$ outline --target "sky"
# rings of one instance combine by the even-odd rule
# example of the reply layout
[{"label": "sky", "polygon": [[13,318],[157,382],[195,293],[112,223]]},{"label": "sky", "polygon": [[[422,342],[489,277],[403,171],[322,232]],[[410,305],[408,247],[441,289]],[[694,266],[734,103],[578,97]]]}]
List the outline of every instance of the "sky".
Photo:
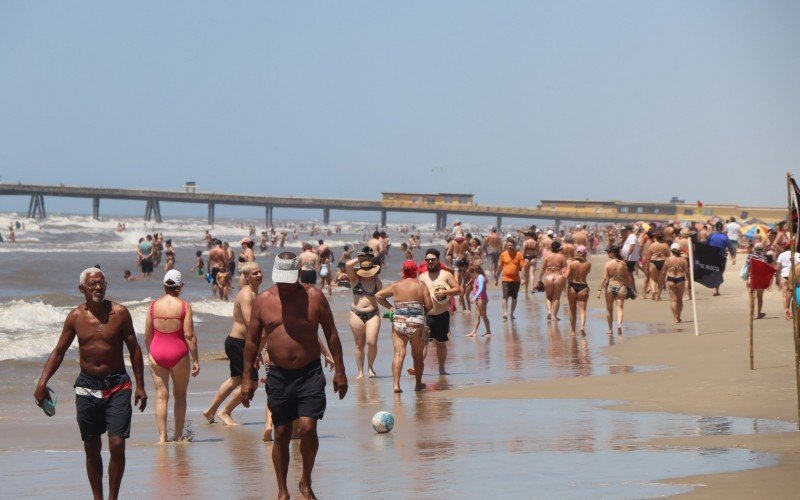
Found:
[{"label": "sky", "polygon": [[[786,205],[785,172],[800,172],[800,1],[472,1],[210,2],[196,1],[82,2],[1,0],[0,17],[0,181],[13,182],[180,190],[187,179],[197,182],[200,190],[231,193],[379,199],[383,191],[475,193],[479,205],[536,206],[542,198],[667,201],[674,195],[692,201],[763,206]],[[91,213],[91,201],[46,198],[47,210]],[[143,203],[101,202],[118,213],[144,213]],[[26,210],[28,199],[0,196],[0,210]],[[205,206],[170,205],[169,214],[205,215]],[[243,208],[217,209],[217,216],[242,212]]]}]

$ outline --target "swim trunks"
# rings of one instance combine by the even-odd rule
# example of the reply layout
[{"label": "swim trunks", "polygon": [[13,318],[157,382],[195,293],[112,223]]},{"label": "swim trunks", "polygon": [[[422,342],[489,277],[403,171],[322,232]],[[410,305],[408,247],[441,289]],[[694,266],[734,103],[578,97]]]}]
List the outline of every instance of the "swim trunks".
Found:
[{"label": "swim trunks", "polygon": [[[230,374],[231,378],[238,377],[242,377],[244,364],[244,354],[245,340],[228,336],[224,341],[225,352],[229,360]],[[251,380],[257,380],[258,375],[256,370],[251,370]]]},{"label": "swim trunks", "polygon": [[212,267],[210,271],[211,272],[212,282],[214,284],[216,284],[217,280],[217,275],[221,270],[221,268],[216,267]]},{"label": "swim trunks", "polygon": [[304,367],[296,369],[286,369],[270,363],[265,388],[267,395],[267,403],[275,426],[287,425],[299,417],[308,417],[318,420],[323,418],[326,407],[326,398],[325,391],[326,381],[320,360],[316,359]]},{"label": "swim trunks", "polygon": [[141,269],[143,273],[152,273],[154,269],[154,265],[153,261],[149,259],[146,259],[141,261]]},{"label": "swim trunks", "polygon": [[504,300],[509,298],[516,299],[520,288],[520,282],[516,281],[502,281],[502,296]]},{"label": "swim trunks", "polygon": [[316,280],[317,274],[315,270],[301,270],[299,274],[299,282],[307,284],[312,284],[312,285],[316,284]]},{"label": "swim trunks", "polygon": [[422,303],[417,301],[399,302],[395,304],[395,309],[392,321],[394,331],[401,335],[405,336],[409,338],[422,327],[423,335],[426,323],[424,307]]},{"label": "swim trunks", "polygon": [[430,339],[440,342],[447,342],[449,339],[450,315],[449,311],[445,311],[444,313],[436,315],[427,315],[427,324],[430,330]]},{"label": "swim trunks", "polygon": [[626,264],[629,272],[633,273],[635,271],[637,262],[635,261],[627,261]]},{"label": "swim trunks", "polygon": [[78,376],[74,385],[76,393],[76,415],[83,442],[99,436],[108,431],[109,437],[116,437],[129,438],[132,413],[131,399],[132,389],[131,379],[124,370],[120,372],[104,376],[95,377],[82,372]]},{"label": "swim trunks", "polygon": [[500,253],[498,252],[489,252],[489,255],[492,261],[495,266],[497,265],[499,261],[499,257]]}]

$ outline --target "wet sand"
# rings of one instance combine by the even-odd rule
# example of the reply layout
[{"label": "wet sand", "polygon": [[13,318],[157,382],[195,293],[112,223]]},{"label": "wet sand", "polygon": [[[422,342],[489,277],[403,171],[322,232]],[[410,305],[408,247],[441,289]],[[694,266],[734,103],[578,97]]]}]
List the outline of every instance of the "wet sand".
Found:
[{"label": "wet sand", "polygon": [[[498,288],[491,288],[489,309],[494,335],[490,338],[465,339],[471,316],[460,312],[453,317],[447,376],[436,376],[433,348],[426,361],[426,392],[413,393],[413,377],[402,378],[403,394],[393,395],[390,368],[392,352],[387,322],[381,327],[376,379],[355,380],[352,336],[347,325],[348,292],[335,293],[333,308],[343,343],[350,388],[347,398],[339,402],[328,385],[328,410],[320,425],[320,449],[314,474],[315,491],[323,498],[408,498],[454,496],[462,498],[508,497],[575,498],[597,497],[636,498],[682,494],[703,483],[690,494],[718,497],[792,497],[798,482],[789,472],[797,463],[791,452],[798,449],[796,427],[791,325],[778,318],[780,307],[774,292],[766,298],[768,319],[757,322],[756,372],[748,370],[746,329],[746,312],[741,283],[731,270],[719,298],[701,290],[699,305],[704,335],[695,339],[688,322],[675,331],[667,301],[655,304],[638,299],[625,309],[629,325],[623,338],[606,336],[605,320],[593,309],[586,338],[569,336],[566,309],[559,325],[546,325],[542,294],[521,298],[516,321],[501,321]],[[276,489],[269,444],[262,443],[264,392],[259,390],[252,408],[233,413],[242,426],[207,425],[200,415],[227,374],[227,361],[218,359],[225,333],[214,337],[209,327],[201,336],[202,372],[189,385],[188,416],[194,442],[156,447],[152,381],[145,373],[151,403],[145,413],[134,416],[122,497],[275,497]],[[0,430],[0,462],[7,496],[51,497],[53,484],[61,484],[59,494],[83,498],[88,492],[70,385],[79,370],[72,351],[51,384],[61,399],[56,416],[48,420],[30,402],[33,383],[29,375],[41,369],[40,359],[0,363]],[[396,417],[395,429],[387,435],[376,435],[368,421],[378,410],[390,410]],[[295,498],[300,471],[298,442],[293,442],[288,484]],[[593,276],[598,279],[603,257],[597,257]],[[593,295],[589,306],[599,306]]]},{"label": "wet sand", "polygon": [[[682,325],[674,325],[666,299],[659,303],[637,299],[635,303],[626,302],[625,321],[644,322],[659,327],[663,332],[617,342],[603,351],[613,363],[658,369],[589,377],[559,379],[467,388],[453,391],[456,397],[468,397],[510,399],[523,398],[577,398],[625,401],[615,407],[626,411],[665,412],[714,416],[734,416],[783,420],[797,429],[797,390],[795,380],[795,358],[791,323],[784,319],[779,293],[775,290],[766,292],[764,310],[768,317],[755,322],[755,370],[749,370],[748,327],[748,301],[746,289],[737,275],[741,260],[735,270],[729,264],[719,298],[711,296],[713,291],[698,285],[697,303],[700,337],[695,337],[689,302],[684,309]],[[800,477],[796,473],[800,464],[800,433],[794,431],[778,434],[736,435],[669,438],[653,440],[655,446],[730,447],[767,451],[781,455],[779,463],[772,467],[715,475],[702,475],[666,481],[677,484],[693,484],[699,487],[686,495],[699,498],[795,498],[800,490]]]}]

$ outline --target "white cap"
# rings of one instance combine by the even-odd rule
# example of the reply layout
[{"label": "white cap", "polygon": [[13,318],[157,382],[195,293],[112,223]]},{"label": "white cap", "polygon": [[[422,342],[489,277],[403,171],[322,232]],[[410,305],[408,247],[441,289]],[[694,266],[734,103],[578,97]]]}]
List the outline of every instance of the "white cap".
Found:
[{"label": "white cap", "polygon": [[275,283],[295,283],[298,281],[299,271],[299,259],[296,257],[287,259],[276,256],[274,263],[272,274],[272,281]]},{"label": "white cap", "polygon": [[673,251],[681,251],[681,245],[677,243],[672,243],[670,247],[670,250]]},{"label": "white cap", "polygon": [[177,270],[173,269],[168,271],[164,276],[163,280],[163,284],[170,287],[180,287],[184,285],[181,273]]}]

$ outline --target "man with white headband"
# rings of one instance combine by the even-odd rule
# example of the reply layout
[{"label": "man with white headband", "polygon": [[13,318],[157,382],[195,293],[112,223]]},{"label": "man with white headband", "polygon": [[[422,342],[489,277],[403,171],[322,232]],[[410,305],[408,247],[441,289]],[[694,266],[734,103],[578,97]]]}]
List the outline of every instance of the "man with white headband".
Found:
[{"label": "man with white headband", "polygon": [[311,474],[319,444],[317,433],[317,421],[323,418],[326,406],[325,378],[320,360],[321,351],[318,339],[318,329],[321,325],[335,364],[332,389],[343,399],[348,389],[341,344],[329,304],[323,293],[313,286],[299,283],[300,261],[294,253],[282,252],[275,259],[272,276],[275,285],[257,297],[253,305],[245,342],[244,363],[241,390],[242,403],[248,408],[257,386],[251,376],[262,339],[262,330],[266,333],[269,370],[265,386],[274,427],[274,441],[272,457],[278,485],[280,498],[288,498],[287,477],[289,462],[289,446],[293,420],[299,420],[300,448],[303,459],[303,470],[300,482],[300,491],[304,498],[315,498],[311,485]]}]

